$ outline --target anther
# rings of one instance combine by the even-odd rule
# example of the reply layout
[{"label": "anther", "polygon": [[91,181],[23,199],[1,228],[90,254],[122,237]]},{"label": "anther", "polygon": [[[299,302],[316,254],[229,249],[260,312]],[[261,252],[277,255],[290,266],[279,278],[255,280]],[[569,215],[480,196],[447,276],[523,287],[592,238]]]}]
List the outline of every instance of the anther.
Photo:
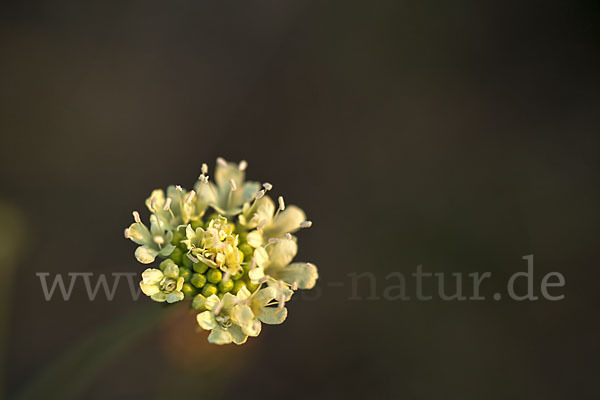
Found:
[{"label": "anther", "polygon": [[244,160],[240,161],[240,162],[238,167],[240,171],[245,171],[248,165],[246,161]]},{"label": "anther", "polygon": [[265,190],[260,190],[256,192],[255,196],[254,196],[256,200],[260,199],[261,198],[265,195]]},{"label": "anther", "polygon": [[171,203],[172,199],[171,198],[167,198],[164,204],[163,209],[164,211],[168,211],[170,208]]},{"label": "anther", "polygon": [[300,228],[310,228],[312,225],[312,221],[308,220],[306,221],[302,221],[304,222],[300,223]]},{"label": "anther", "polygon": [[180,185],[176,185],[175,188],[177,191],[182,192],[183,190],[181,186]]},{"label": "anther", "polygon": [[270,243],[277,243],[281,241],[281,239],[279,238],[271,238],[267,241]]},{"label": "anther", "polygon": [[235,191],[237,190],[237,186],[233,178],[229,180],[231,181],[229,182],[231,187],[231,191]]},{"label": "anther", "polygon": [[227,167],[227,163],[224,158],[220,157],[219,156],[216,160],[216,161],[219,166],[224,168]]},{"label": "anther", "polygon": [[206,175],[208,172],[208,167],[206,163],[203,163],[201,167],[201,171],[203,175]]},{"label": "anther", "polygon": [[156,244],[161,245],[165,242],[163,237],[158,235],[153,237],[153,240]]},{"label": "anther", "polygon": [[281,211],[285,210],[285,203],[283,197],[284,196],[279,196],[278,198],[279,208]]},{"label": "anther", "polygon": [[285,234],[285,238],[288,240],[292,240],[292,237],[291,232],[290,234],[289,232]]},{"label": "anther", "polygon": [[266,191],[268,191],[272,189],[273,185],[267,182],[265,183],[263,183],[263,187],[264,187]]},{"label": "anther", "polygon": [[141,225],[141,221],[139,213],[137,211],[133,211],[133,216],[136,223],[140,223]]},{"label": "anther", "polygon": [[129,228],[126,228],[124,231],[124,236],[126,239],[130,239],[130,233]]},{"label": "anther", "polygon": [[150,207],[152,211],[156,211],[157,210],[156,207],[156,199],[154,196],[151,200],[151,202]]},{"label": "anther", "polygon": [[298,284],[297,282],[293,282],[292,286],[291,284],[291,289],[295,291],[298,289]]},{"label": "anther", "polygon": [[265,225],[267,221],[265,220],[267,219],[264,219],[260,221],[257,227],[258,230],[264,229],[263,228]]}]

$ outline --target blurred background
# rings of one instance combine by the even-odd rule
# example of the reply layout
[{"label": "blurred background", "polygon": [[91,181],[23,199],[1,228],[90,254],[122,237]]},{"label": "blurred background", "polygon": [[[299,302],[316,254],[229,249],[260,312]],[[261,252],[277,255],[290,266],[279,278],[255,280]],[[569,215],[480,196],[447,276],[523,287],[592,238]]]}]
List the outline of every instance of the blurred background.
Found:
[{"label": "blurred background", "polygon": [[[75,398],[278,398],[417,399],[598,398],[598,278],[600,99],[600,7],[596,1],[463,2],[383,1],[373,3],[346,1],[163,1],[112,2],[7,1],[0,8],[0,181],[3,391],[10,398],[17,395],[75,344],[123,317],[147,310],[148,298],[134,302],[123,284],[111,303],[102,295],[90,302],[83,285],[76,285],[70,301],[45,300],[36,272],[142,272],[133,255],[135,246],[123,238],[123,231],[152,189],[178,183],[191,188],[204,161],[213,169],[215,157],[249,161],[248,178],[274,183],[274,193],[303,208],[315,225],[299,234],[299,259],[315,263],[320,270],[319,290],[292,299],[288,320],[240,347],[207,345],[205,333],[195,331],[194,315],[179,308],[121,350],[71,395]],[[441,301],[351,301],[349,273],[370,271],[376,276],[378,296],[389,284],[384,277],[395,270],[409,276],[421,263],[426,272],[493,272],[483,294],[504,290],[508,276],[527,267],[521,256],[534,253],[536,291],[543,274],[559,270],[566,278],[563,301]],[[368,296],[368,284],[360,282],[361,296]],[[343,287],[328,287],[327,282],[346,282]],[[66,378],[55,386],[77,384]]]}]

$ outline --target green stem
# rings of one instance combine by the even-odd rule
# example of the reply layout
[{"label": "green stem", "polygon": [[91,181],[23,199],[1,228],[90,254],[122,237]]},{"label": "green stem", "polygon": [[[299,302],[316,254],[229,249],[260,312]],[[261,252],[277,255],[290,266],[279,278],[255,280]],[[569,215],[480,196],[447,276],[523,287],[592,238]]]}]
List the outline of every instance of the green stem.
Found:
[{"label": "green stem", "polygon": [[171,307],[158,307],[154,304],[140,309],[136,309],[95,331],[74,345],[49,365],[14,398],[19,400],[49,398],[66,399],[73,398],[85,390],[99,372],[117,356],[125,350],[140,337],[159,323]]}]

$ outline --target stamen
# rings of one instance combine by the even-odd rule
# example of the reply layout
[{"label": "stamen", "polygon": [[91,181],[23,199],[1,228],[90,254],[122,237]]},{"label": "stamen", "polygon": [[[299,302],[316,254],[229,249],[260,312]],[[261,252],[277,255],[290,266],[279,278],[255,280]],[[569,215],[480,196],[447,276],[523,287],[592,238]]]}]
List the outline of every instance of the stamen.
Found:
[{"label": "stamen", "polygon": [[224,302],[220,301],[219,302],[213,309],[213,313],[216,315],[218,315],[222,309],[224,305]]},{"label": "stamen", "polygon": [[216,160],[216,161],[219,166],[224,168],[227,167],[227,163],[224,158],[220,157],[219,156]]},{"label": "stamen", "polygon": [[223,275],[222,280],[223,282],[227,282],[229,279],[231,275],[230,271],[225,271],[225,273]]},{"label": "stamen", "polygon": [[240,161],[240,162],[238,167],[240,171],[245,171],[248,165],[246,161],[244,160]]},{"label": "stamen", "polygon": [[187,256],[192,262],[196,263],[201,262],[196,258],[192,256],[192,255],[188,253]]},{"label": "stamen", "polygon": [[264,219],[260,221],[257,227],[257,230],[262,230],[265,225],[267,221],[265,220],[267,219]]},{"label": "stamen", "polygon": [[191,190],[186,196],[185,200],[184,200],[186,204],[188,204],[192,201],[196,194],[194,190]]},{"label": "stamen", "polygon": [[160,246],[161,245],[165,242],[163,237],[158,235],[153,237],[153,241]]},{"label": "stamen", "polygon": [[209,179],[208,175],[202,174],[201,174],[198,179],[201,183],[206,183],[204,184],[208,183],[208,179]]},{"label": "stamen", "polygon": [[279,196],[278,199],[279,207],[281,211],[285,210],[285,203],[283,197],[284,196]]},{"label": "stamen", "polygon": [[202,174],[205,175],[208,173],[208,167],[206,163],[203,163],[201,169]]},{"label": "stamen", "polygon": [[300,228],[310,228],[312,225],[312,221],[308,220],[306,221],[302,221],[304,222],[300,223]]},{"label": "stamen", "polygon": [[267,191],[271,190],[273,186],[271,183],[266,182],[262,184],[266,191]]},{"label": "stamen", "polygon": [[141,224],[141,221],[139,213],[137,211],[133,211],[133,214],[132,212],[135,222]]},{"label": "stamen", "polygon": [[231,187],[231,191],[235,191],[237,190],[237,186],[233,178],[229,180],[231,181],[229,182]]},{"label": "stamen", "polygon": [[279,238],[271,238],[267,241],[271,244],[277,243],[281,241],[281,239]]},{"label": "stamen", "polygon": [[170,207],[172,200],[171,198],[167,198],[163,207],[163,210],[166,211],[170,210]]},{"label": "stamen", "polygon": [[293,282],[292,286],[291,284],[291,289],[295,291],[296,290],[298,289],[298,284],[297,282]]},{"label": "stamen", "polygon": [[285,296],[282,294],[281,293],[278,300],[279,306],[278,304],[279,309],[280,309],[284,308],[285,302]]},{"label": "stamen", "polygon": [[285,238],[288,240],[292,240],[292,237],[291,232],[290,234],[289,232],[285,234]]},{"label": "stamen", "polygon": [[156,199],[154,196],[151,200],[150,209],[153,211],[157,211],[156,206]]},{"label": "stamen", "polygon": [[126,239],[130,239],[130,233],[129,228],[126,228],[124,231],[124,236]]},{"label": "stamen", "polygon": [[177,191],[182,192],[183,190],[181,186],[180,185],[176,185],[175,188]]},{"label": "stamen", "polygon": [[265,190],[260,190],[256,192],[254,196],[255,198],[255,200],[257,200],[261,198],[265,195]]}]

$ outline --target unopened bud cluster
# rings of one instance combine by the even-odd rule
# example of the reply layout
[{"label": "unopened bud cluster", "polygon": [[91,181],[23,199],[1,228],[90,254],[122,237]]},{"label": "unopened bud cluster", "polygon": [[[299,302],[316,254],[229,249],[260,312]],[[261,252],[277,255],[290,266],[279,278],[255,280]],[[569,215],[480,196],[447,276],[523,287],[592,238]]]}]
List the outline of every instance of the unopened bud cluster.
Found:
[{"label": "unopened bud cluster", "polygon": [[246,162],[232,163],[218,157],[213,182],[209,180],[207,164],[202,164],[201,173],[193,190],[188,191],[179,185],[153,191],[145,203],[150,213],[149,227],[144,224],[138,212],[133,212],[134,221],[125,231],[125,237],[139,245],[135,252],[136,259],[143,264],[156,264],[143,272],[140,286],[144,294],[157,302],[175,303],[189,298],[191,308],[199,312],[197,319],[199,326],[210,331],[208,342],[219,344],[233,343],[244,344],[248,336],[258,336],[262,324],[281,324],[287,317],[286,303],[297,289],[312,289],[318,278],[317,268],[313,264],[292,261],[297,252],[297,239],[292,233],[312,225],[300,208],[292,205],[286,206],[283,197],[279,196],[276,204],[267,193],[274,187],[269,183],[245,181]]}]

